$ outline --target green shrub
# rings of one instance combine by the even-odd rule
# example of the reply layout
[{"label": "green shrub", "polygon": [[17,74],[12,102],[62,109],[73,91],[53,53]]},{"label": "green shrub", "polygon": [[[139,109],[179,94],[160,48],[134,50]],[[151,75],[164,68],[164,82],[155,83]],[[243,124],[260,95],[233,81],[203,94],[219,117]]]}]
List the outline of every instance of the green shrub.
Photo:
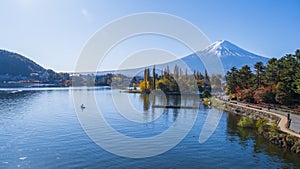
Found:
[{"label": "green shrub", "polygon": [[253,123],[253,119],[249,117],[243,116],[239,121],[237,125],[240,127],[253,127],[254,121]]},{"label": "green shrub", "polygon": [[271,131],[275,133],[277,133],[279,129],[279,126],[278,128],[277,124],[275,120],[273,120],[271,125],[270,126],[270,131]]},{"label": "green shrub", "polygon": [[267,124],[266,119],[262,118],[261,118],[259,119],[258,119],[256,123],[256,127],[257,127],[259,132],[265,131],[267,126]]}]

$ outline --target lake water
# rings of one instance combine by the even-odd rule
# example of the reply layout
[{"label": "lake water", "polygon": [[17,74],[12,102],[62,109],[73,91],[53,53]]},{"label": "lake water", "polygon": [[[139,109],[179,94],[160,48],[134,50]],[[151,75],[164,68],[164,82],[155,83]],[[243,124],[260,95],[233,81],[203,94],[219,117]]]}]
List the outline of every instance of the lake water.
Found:
[{"label": "lake water", "polygon": [[[261,137],[256,135],[254,131],[238,128],[235,124],[238,118],[234,115],[216,110],[214,111],[222,114],[219,124],[211,136],[203,143],[199,143],[199,134],[211,109],[200,104],[189,98],[184,98],[185,104],[199,104],[199,111],[191,110],[179,111],[175,109],[166,109],[152,108],[149,102],[150,98],[135,94],[122,93],[118,91],[100,87],[94,90],[78,89],[74,93],[68,88],[33,90],[21,90],[13,92],[1,92],[0,97],[0,168],[285,168],[300,168],[300,156],[283,150],[274,145],[268,143]],[[197,117],[194,125],[184,139],[172,149],[156,156],[145,158],[131,158],[118,156],[107,151],[93,142],[81,126],[74,109],[81,106],[73,103],[73,95],[79,96],[86,107],[82,112],[88,112],[91,103],[85,102],[90,96],[95,96],[104,118],[117,131],[129,137],[141,138],[159,135],[182,119],[187,120]],[[141,117],[145,120],[145,123],[127,121],[115,108],[112,98],[112,92],[119,98],[124,97],[129,98],[132,107],[143,112]],[[179,100],[175,96],[168,98],[168,104],[178,104]],[[112,147],[126,152],[126,147]],[[159,104],[163,100],[157,99],[155,104]]]}]

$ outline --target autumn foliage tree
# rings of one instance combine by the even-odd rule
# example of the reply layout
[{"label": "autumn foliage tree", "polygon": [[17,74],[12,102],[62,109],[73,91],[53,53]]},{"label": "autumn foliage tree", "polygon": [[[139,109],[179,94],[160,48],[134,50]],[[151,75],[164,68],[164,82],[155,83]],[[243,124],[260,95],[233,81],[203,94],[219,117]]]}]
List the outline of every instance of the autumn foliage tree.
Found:
[{"label": "autumn foliage tree", "polygon": [[[221,84],[221,76],[217,75],[209,76],[207,71],[205,71],[203,76],[200,72],[194,71],[194,73],[188,73],[188,69],[183,70],[179,66],[175,65],[174,70],[170,72],[170,68],[168,66],[162,71],[161,75],[156,74],[155,66],[153,67],[152,74],[151,78],[150,73],[149,67],[144,70],[144,80],[141,80],[139,86],[143,93],[148,93],[152,90],[159,89],[168,94],[177,94],[186,93],[186,94],[198,92],[202,93],[203,97],[211,97],[212,84],[215,90],[220,89]],[[212,77],[213,82],[209,79]]]},{"label": "autumn foliage tree", "polygon": [[255,102],[274,103],[286,105],[300,105],[300,52],[298,49],[293,55],[289,54],[279,59],[273,58],[269,60],[265,67],[262,62],[259,62],[254,65],[254,74],[251,70],[249,66],[243,66],[240,70],[234,67],[226,73],[227,85],[227,93],[233,95],[237,96],[239,100],[250,102]]}]

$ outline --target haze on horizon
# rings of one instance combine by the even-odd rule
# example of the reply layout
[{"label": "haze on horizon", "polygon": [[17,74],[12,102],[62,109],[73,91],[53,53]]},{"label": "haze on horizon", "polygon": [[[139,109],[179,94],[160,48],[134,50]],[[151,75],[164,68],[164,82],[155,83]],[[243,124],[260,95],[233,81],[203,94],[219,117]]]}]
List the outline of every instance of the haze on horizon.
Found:
[{"label": "haze on horizon", "polygon": [[[233,0],[225,1],[217,0],[193,1],[185,2],[177,0],[175,1],[168,0],[164,1],[148,1],[144,0],[140,1],[127,0],[123,1],[111,0],[106,0],[97,2],[85,1],[81,0],[77,1],[67,0],[63,1],[53,0],[37,1],[39,0],[5,0],[1,2],[0,13],[0,18],[2,22],[0,34],[2,41],[0,41],[0,48],[19,53],[31,59],[45,67],[59,71],[73,71],[78,57],[87,40],[98,30],[105,25],[116,19],[132,14],[143,12],[158,12],[171,14],[185,19],[195,25],[213,42],[223,39],[228,40],[237,45],[253,53],[267,57],[280,57],[288,53],[292,53],[299,47],[300,41],[298,37],[300,26],[299,20],[300,16],[300,1],[296,0],[284,1],[273,1],[269,0],[263,1],[256,0],[252,1],[243,1]],[[121,60],[125,53],[129,53],[134,50],[140,50],[146,48],[155,48],[169,51],[177,56],[185,56],[191,52],[179,43],[166,38],[149,37],[131,39],[128,44],[124,43],[116,53]],[[109,66],[114,67],[113,63]]]}]

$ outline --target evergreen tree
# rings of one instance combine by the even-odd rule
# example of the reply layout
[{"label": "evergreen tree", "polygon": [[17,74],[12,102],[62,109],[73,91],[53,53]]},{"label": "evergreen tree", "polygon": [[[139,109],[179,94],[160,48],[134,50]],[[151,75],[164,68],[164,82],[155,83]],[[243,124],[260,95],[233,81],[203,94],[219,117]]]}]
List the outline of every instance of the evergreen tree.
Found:
[{"label": "evergreen tree", "polygon": [[230,71],[228,71],[226,75],[227,85],[227,91],[229,94],[233,94],[236,93],[236,88],[238,87],[237,76],[238,71],[236,67],[232,67]]},{"label": "evergreen tree", "polygon": [[278,77],[279,81],[276,86],[277,93],[276,96],[276,101],[277,101],[282,104],[288,105],[289,104],[293,104],[298,100],[296,100],[298,97],[296,92],[294,91],[297,91],[297,87],[294,85],[297,80],[296,79],[296,70],[299,69],[298,63],[296,59],[295,55],[291,55],[289,54],[279,59],[279,70]]},{"label": "evergreen tree", "polygon": [[204,87],[209,86],[210,86],[210,79],[208,75],[207,70],[205,70],[204,79]]},{"label": "evergreen tree", "polygon": [[249,66],[247,65],[243,66],[238,72],[238,77],[237,75],[238,79],[237,77],[238,84],[241,90],[242,89],[248,89],[253,85],[252,80],[253,75],[251,71]]},{"label": "evergreen tree", "polygon": [[269,60],[267,65],[265,75],[266,83],[271,86],[277,84],[279,80],[278,78],[279,68],[278,60],[275,58],[273,58]]},{"label": "evergreen tree", "polygon": [[300,94],[300,70],[299,65],[297,71],[296,69],[295,80],[294,84],[295,86],[295,91],[299,96]]},{"label": "evergreen tree", "polygon": [[259,88],[262,84],[263,86],[262,82],[263,76],[264,78],[265,71],[265,67],[262,62],[257,62],[254,66],[256,73],[256,80],[257,88]]},{"label": "evergreen tree", "polygon": [[296,60],[299,64],[300,60],[300,50],[298,50],[300,49],[296,50],[295,54],[296,58]]}]

